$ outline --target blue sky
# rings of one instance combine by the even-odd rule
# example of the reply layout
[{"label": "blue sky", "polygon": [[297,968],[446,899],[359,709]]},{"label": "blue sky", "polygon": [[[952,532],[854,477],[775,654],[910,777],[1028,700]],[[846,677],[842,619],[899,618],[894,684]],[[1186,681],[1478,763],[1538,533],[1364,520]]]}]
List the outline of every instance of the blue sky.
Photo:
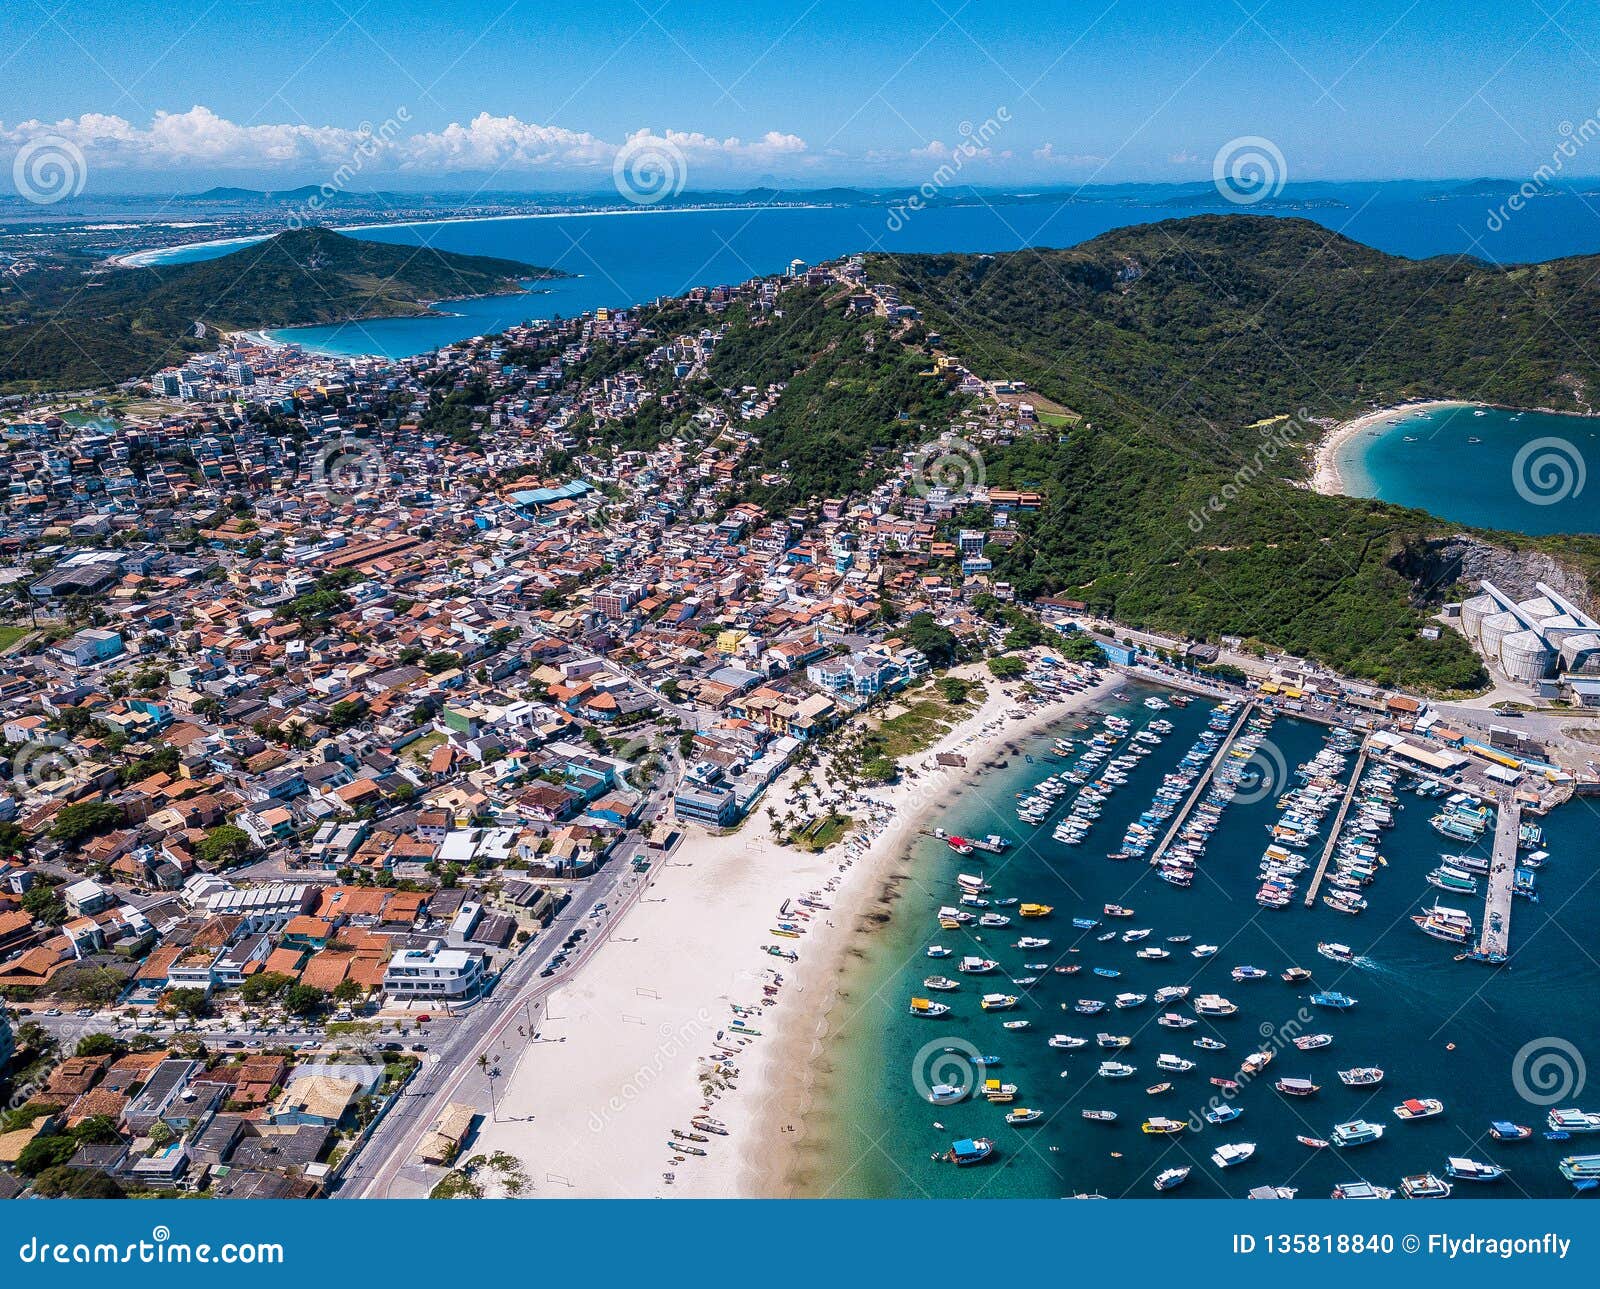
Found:
[{"label": "blue sky", "polygon": [[[1588,0],[1095,0],[1041,4],[982,0],[611,1],[597,5],[548,0],[227,0],[65,0],[7,0],[0,15],[0,152],[14,152],[43,131],[69,139],[88,156],[99,188],[160,188],[221,181],[271,186],[314,181],[361,151],[354,187],[598,188],[610,184],[617,153],[633,137],[659,142],[685,161],[693,187],[771,179],[800,183],[914,181],[978,133],[963,161],[964,182],[1019,184],[1208,179],[1219,148],[1242,135],[1270,139],[1293,181],[1385,177],[1522,176],[1548,158],[1566,131],[1600,112],[1600,7]],[[1569,160],[1567,174],[1600,175],[1600,144]]]}]

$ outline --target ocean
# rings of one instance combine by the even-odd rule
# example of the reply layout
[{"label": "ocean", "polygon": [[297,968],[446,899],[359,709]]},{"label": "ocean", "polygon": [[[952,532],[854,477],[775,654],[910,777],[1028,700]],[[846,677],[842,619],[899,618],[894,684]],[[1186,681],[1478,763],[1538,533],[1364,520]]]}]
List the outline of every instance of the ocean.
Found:
[{"label": "ocean", "polygon": [[1531,534],[1600,532],[1600,475],[1592,489],[1587,485],[1591,471],[1600,468],[1600,419],[1469,406],[1454,406],[1396,414],[1395,419],[1342,444],[1336,461],[1347,493],[1419,508],[1461,523]]},{"label": "ocean", "polygon": [[[1031,246],[1068,247],[1118,227],[1204,213],[1282,214],[1313,219],[1360,242],[1403,256],[1474,255],[1502,262],[1529,262],[1600,250],[1600,212],[1580,195],[1543,196],[1493,231],[1494,199],[1411,183],[1311,185],[1303,205],[1285,201],[1274,208],[1230,206],[1217,198],[1174,198],[1171,188],[1088,190],[1080,198],[971,205],[935,205],[916,212],[870,205],[706,210],[653,210],[397,225],[354,230],[362,238],[508,258],[561,269],[575,277],[551,283],[537,295],[451,302],[439,306],[437,316],[296,329],[275,334],[323,352],[405,357],[538,317],[569,316],[592,308],[633,306],[703,285],[728,284],[784,270],[795,257],[812,263],[856,252],[1006,252]],[[235,245],[194,245],[150,255],[150,263],[180,263],[237,250]]]},{"label": "ocean", "polygon": [[[1160,715],[1177,727],[1110,798],[1086,844],[1072,849],[1051,840],[1051,821],[1034,830],[1015,819],[1014,796],[1067,764],[1051,756],[1052,736],[1074,736],[1077,719],[1027,744],[948,803],[936,823],[961,835],[1005,834],[1019,843],[1003,857],[958,856],[934,838],[918,839],[889,922],[872,934],[847,974],[794,1183],[802,1194],[832,1197],[1156,1197],[1151,1182],[1161,1169],[1192,1164],[1189,1182],[1161,1198],[1242,1196],[1255,1185],[1293,1185],[1303,1197],[1326,1198],[1336,1184],[1359,1179],[1394,1188],[1404,1174],[1443,1172],[1449,1155],[1499,1162],[1511,1171],[1498,1184],[1455,1183],[1456,1198],[1570,1195],[1555,1166],[1564,1155],[1600,1150],[1600,1136],[1545,1142],[1546,1101],[1600,1110],[1600,1086],[1583,1086],[1600,1057],[1592,1008],[1600,969],[1590,951],[1600,895],[1591,861],[1595,807],[1575,800],[1542,821],[1553,857],[1538,877],[1542,902],[1514,901],[1511,966],[1500,970],[1453,961],[1454,947],[1422,936],[1407,916],[1437,898],[1482,918],[1481,897],[1445,896],[1423,880],[1449,846],[1428,824],[1435,803],[1402,791],[1396,823],[1379,845],[1389,864],[1365,891],[1371,907],[1354,918],[1317,904],[1269,911],[1255,904],[1256,872],[1280,789],[1227,807],[1191,889],[1170,888],[1143,861],[1105,858],[1206,723],[1213,704],[1205,699],[1157,713],[1141,705],[1153,689],[1129,685],[1126,699],[1102,704],[1140,727]],[[1156,1026],[1156,1004],[1084,1017],[1071,1010],[1075,1000],[1154,991],[1167,984],[1226,995],[1240,1012],[1181,1031]],[[957,873],[985,873],[992,895],[1053,904],[1053,916],[994,930],[941,931],[935,910],[958,900]],[[917,1089],[974,1071],[946,1048],[1001,1057],[993,1075],[1019,1086],[1015,1104],[1046,1112],[1036,1126],[1008,1127],[1002,1107],[978,1099],[935,1107]],[[1169,1137],[1143,1135],[1139,1124],[1151,1114],[1185,1120],[1224,1098],[1209,1076],[1236,1077],[1242,1057],[1264,1045],[1277,1051],[1272,1065],[1233,1100],[1245,1113],[1231,1123]],[[1290,772],[1323,746],[1323,727],[1280,717],[1267,738]],[[1295,1137],[1327,1138],[1335,1123],[1363,1117],[1387,1126],[1380,1142],[1355,1148],[1307,1149]],[[967,1135],[992,1137],[998,1152],[986,1165],[960,1169],[931,1157]],[[1146,944],[1168,948],[1166,961],[1139,961],[1136,943],[1096,941],[1106,928],[1151,928]],[[1391,1107],[1410,1097],[1443,1100],[1443,1117],[1401,1123]],[[1377,1090],[1345,1088],[1335,1071],[1370,1064],[1387,1070]],[[1209,1157],[1224,1142],[1256,1142],[1255,1157],[1223,1172]],[[1027,961],[1082,965],[1074,976],[1045,971],[1031,988],[1012,984]],[[1486,1134],[1497,1118],[1534,1127],[1533,1140],[1501,1145]],[[958,976],[955,966],[964,952],[997,958],[998,975]],[[1358,999],[1347,1013],[1310,1007],[1312,985]],[[906,1011],[915,994],[951,1003],[951,1017],[924,1020]],[[1306,1099],[1285,1097],[1271,1086],[1278,1077],[1312,1078],[1322,1091]],[[1017,1011],[985,1014],[977,1005],[985,991],[1020,995]],[[1316,953],[1321,940],[1346,942],[1363,956],[1344,966]],[[1134,1077],[1113,1082],[1096,1076],[1100,1060],[1115,1057],[1137,1067]],[[1330,1047],[1303,1053],[1286,1040],[1318,1031],[1335,1036]],[[1161,1073],[1154,1062],[1164,1052],[1196,1061],[1191,1073]],[[931,994],[920,982],[931,973],[959,979],[959,992]],[[1101,1030],[1134,1038],[1124,1052],[1103,1051],[1093,1040]],[[1067,1051],[1045,1045],[1057,1031],[1090,1039],[1089,1047]],[[1229,974],[1240,963],[1267,969],[1268,979],[1235,983]],[[1313,984],[1285,984],[1279,974],[1292,964],[1313,969]],[[1217,1053],[1194,1048],[1192,1038],[1209,1033],[1228,1045]],[[1115,1109],[1116,1123],[1084,1121],[1082,1108]],[[1129,921],[1102,918],[1108,901],[1135,909]],[[1049,937],[1048,949],[1017,950],[1018,935]],[[956,957],[930,961],[923,952],[933,942],[954,948]],[[1211,959],[1195,960],[1189,950],[1202,941],[1221,946]],[[1073,916],[1103,919],[1095,931],[1074,930]],[[1007,1032],[1002,1020],[1029,1018],[1031,1029]],[[1115,980],[1090,974],[1096,965],[1121,971]],[[1144,1090],[1161,1080],[1175,1086],[1162,1096]]]}]

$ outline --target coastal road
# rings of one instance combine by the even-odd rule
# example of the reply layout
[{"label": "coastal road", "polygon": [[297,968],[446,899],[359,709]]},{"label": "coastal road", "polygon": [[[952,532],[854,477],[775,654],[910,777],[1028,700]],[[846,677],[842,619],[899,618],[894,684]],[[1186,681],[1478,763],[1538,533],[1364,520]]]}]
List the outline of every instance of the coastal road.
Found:
[{"label": "coastal road", "polygon": [[[413,1162],[421,1136],[433,1128],[446,1106],[459,1097],[477,1104],[485,1099],[485,1082],[491,1107],[495,1097],[493,1082],[479,1066],[479,1056],[489,1056],[489,1068],[509,1077],[509,1065],[534,1038],[543,1006],[550,994],[571,980],[648,889],[656,866],[667,860],[666,854],[655,860],[650,873],[639,874],[621,861],[589,882],[527,951],[502,974],[492,993],[460,1016],[461,1021],[381,1121],[341,1181],[334,1198],[384,1198],[401,1178],[423,1188],[432,1174]],[[591,931],[561,970],[549,977],[540,976],[569,932],[583,925]],[[589,916],[602,900],[609,905],[600,920]],[[470,1082],[478,1085],[462,1094]]]}]

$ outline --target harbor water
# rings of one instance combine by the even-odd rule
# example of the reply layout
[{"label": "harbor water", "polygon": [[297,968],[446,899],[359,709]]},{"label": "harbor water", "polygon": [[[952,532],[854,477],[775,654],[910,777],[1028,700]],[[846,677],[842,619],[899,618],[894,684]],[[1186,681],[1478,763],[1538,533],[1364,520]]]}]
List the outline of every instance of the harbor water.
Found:
[{"label": "harbor water", "polygon": [[[1600,1086],[1583,1086],[1600,1059],[1592,1010],[1600,969],[1591,949],[1600,899],[1592,863],[1595,807],[1576,799],[1542,820],[1551,858],[1537,874],[1540,902],[1514,901],[1508,968],[1454,961],[1458,947],[1425,937],[1408,916],[1438,901],[1484,917],[1482,896],[1448,895],[1424,881],[1443,853],[1474,849],[1444,839],[1428,824],[1439,805],[1397,784],[1395,823],[1378,842],[1387,864],[1363,892],[1370,906],[1356,917],[1304,902],[1310,872],[1287,909],[1257,905],[1258,865],[1295,769],[1325,745],[1325,727],[1279,716],[1255,759],[1288,779],[1226,805],[1190,888],[1170,887],[1145,860],[1107,858],[1208,722],[1215,704],[1204,698],[1156,712],[1143,699],[1167,692],[1131,685],[1117,698],[1026,744],[943,807],[933,823],[961,836],[1005,835],[1017,843],[1002,855],[959,855],[935,837],[919,837],[891,916],[848,970],[792,1184],[802,1194],[832,1197],[1151,1197],[1160,1171],[1190,1165],[1188,1182],[1158,1198],[1242,1196],[1256,1186],[1287,1186],[1316,1199],[1355,1179],[1396,1188],[1404,1175],[1444,1172],[1452,1155],[1501,1164],[1510,1172],[1496,1183],[1454,1182],[1455,1198],[1555,1197],[1573,1193],[1556,1168],[1563,1156],[1600,1151],[1600,1135],[1545,1141],[1546,1114],[1553,1105],[1600,1109]],[[1040,828],[1018,822],[1015,797],[1072,762],[1052,752],[1054,737],[1083,738],[1107,710],[1129,719],[1135,732],[1158,717],[1175,728],[1110,797],[1085,843],[1071,848],[1052,839],[1052,826],[1074,799],[1070,791]],[[960,900],[957,874],[984,875],[993,900],[1012,897],[1053,906],[1044,919],[1014,917],[1005,929],[940,929],[936,911]],[[929,1104],[929,1086],[991,1077],[1018,1085],[1010,1107],[973,1096],[957,1104]],[[1177,1030],[1156,1025],[1165,1010],[1195,1016],[1192,999],[1210,991],[1236,1002],[1238,1014]],[[1296,1138],[1328,1139],[1334,1124],[1364,1118],[1386,1126],[1382,1139],[1364,1146],[1309,1148]],[[960,1168],[938,1157],[966,1137],[992,1138],[996,1153],[979,1166]],[[1421,1122],[1401,1122],[1392,1109],[1407,1098],[1439,1098],[1445,1113]],[[1224,1171],[1209,1157],[1221,1144],[1255,1142],[1255,1156]],[[1386,1071],[1377,1088],[1345,1087],[1336,1071],[1360,1066]],[[1532,1139],[1502,1144],[1488,1135],[1496,1119],[1533,1127]],[[1177,1136],[1145,1135],[1140,1124],[1154,1115],[1193,1123]],[[995,975],[959,975],[956,966],[967,953],[999,960]],[[1348,1012],[1312,1006],[1313,991],[1339,991],[1357,1000]],[[1273,1087],[1278,1078],[1309,1079],[1321,1087],[1314,1096],[1288,1097]],[[908,1013],[914,995],[950,1004],[950,1015],[933,1019]],[[1240,1062],[1263,1047],[1275,1055],[1262,1075],[1242,1080]],[[1360,955],[1354,964],[1319,956],[1319,941],[1344,942]],[[1190,986],[1190,1001],[1157,1006],[1153,994],[1164,986]],[[981,995],[1016,994],[1015,1011],[980,1011]],[[1008,1127],[1005,1113],[1020,1106],[1045,1112],[1036,1124]],[[1220,1127],[1204,1121],[1204,1111],[1228,1103],[1244,1113]],[[1133,1076],[1110,1081],[1096,1072],[1107,1058],[1135,1066]],[[1299,848],[1315,866],[1335,817],[1330,811],[1317,840]],[[1291,1040],[1319,1032],[1333,1035],[1332,1045],[1303,1052]],[[935,973],[960,981],[956,992],[929,992],[922,981]],[[1114,1052],[1096,1044],[1100,1031],[1131,1037],[1131,1046]],[[1161,1053],[1196,1062],[1188,1073],[1159,1070]],[[1075,1051],[1046,1046],[1057,1032],[1090,1040]],[[1234,981],[1231,970],[1244,963],[1266,969],[1265,979]],[[1127,1011],[1108,1005],[1122,991],[1152,996]],[[1280,974],[1292,965],[1311,969],[1312,981],[1286,984]],[[1101,1015],[1078,1015],[1078,999],[1107,1000]],[[1115,1123],[1084,1120],[1083,1109],[1115,1110]],[[1049,937],[1049,948],[1017,949],[1019,936]],[[1134,909],[1131,920],[1104,916],[1108,902]],[[1148,939],[1124,944],[1121,931],[1149,927]],[[1139,960],[1137,949],[1166,948],[1166,960]],[[970,1054],[999,1057],[998,1067],[974,1068]],[[1226,1043],[1220,1052],[1194,1046],[1201,1035]],[[955,954],[935,961],[924,950],[937,942]],[[1211,1084],[1212,1075],[1240,1082],[1235,1094]],[[1201,942],[1219,946],[1206,960],[1191,955]],[[1074,916],[1098,919],[1095,929],[1074,928]],[[1475,849],[1487,855],[1492,828]]]}]

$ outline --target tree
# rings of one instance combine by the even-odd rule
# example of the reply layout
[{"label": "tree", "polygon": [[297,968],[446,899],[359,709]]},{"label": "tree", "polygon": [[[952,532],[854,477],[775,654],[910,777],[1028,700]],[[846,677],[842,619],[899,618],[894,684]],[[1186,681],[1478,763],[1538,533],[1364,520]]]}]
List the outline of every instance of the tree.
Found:
[{"label": "tree", "polygon": [[283,1003],[286,1011],[292,1015],[302,1017],[310,1015],[325,1005],[328,995],[323,991],[314,987],[296,983],[289,986],[284,992]]},{"label": "tree", "polygon": [[58,811],[51,835],[71,846],[87,838],[108,831],[124,821],[123,807],[110,803],[89,801],[69,805]]},{"label": "tree", "polygon": [[23,909],[36,921],[49,925],[59,925],[66,917],[66,908],[64,902],[57,897],[57,887],[36,886],[29,889],[23,896],[21,901]]},{"label": "tree", "polygon": [[283,973],[267,972],[246,978],[239,990],[240,997],[245,1003],[258,1004],[278,995],[294,982],[293,978]]},{"label": "tree", "polygon": [[1026,673],[1027,665],[1023,658],[1011,655],[990,658],[987,663],[988,669],[998,679],[1004,680],[1017,678]]},{"label": "tree", "polygon": [[113,967],[79,969],[73,972],[69,980],[63,981],[65,991],[86,1006],[100,1008],[114,1003],[121,994],[125,983],[124,976]]},{"label": "tree", "polygon": [[81,1144],[112,1144],[122,1141],[122,1136],[117,1127],[116,1119],[108,1115],[95,1115],[84,1120],[71,1129],[71,1135]]},{"label": "tree", "polygon": [[46,1198],[111,1199],[126,1198],[126,1193],[116,1181],[103,1172],[91,1169],[73,1168],[62,1163],[43,1169],[33,1181],[33,1190]]},{"label": "tree", "polygon": [[917,649],[935,666],[946,666],[953,660],[956,652],[957,642],[953,633],[936,623],[930,613],[919,612],[912,615],[901,633],[911,647]]},{"label": "tree", "polygon": [[207,1011],[209,1004],[209,999],[205,990],[198,988],[178,988],[167,992],[166,1002],[175,1010],[191,1017],[199,1017]]},{"label": "tree", "polygon": [[220,865],[236,860],[249,852],[252,846],[251,838],[245,831],[235,826],[224,824],[210,830],[197,846],[197,854],[202,863],[210,865]]},{"label": "tree", "polygon": [[357,981],[347,978],[339,983],[332,992],[332,997],[337,1001],[343,1003],[354,1002],[364,997],[365,992],[363,988]]},{"label": "tree", "polygon": [[39,1137],[25,1145],[17,1157],[16,1166],[19,1172],[31,1177],[50,1167],[65,1164],[77,1152],[79,1142],[71,1136]]},{"label": "tree", "polygon": [[90,1033],[79,1040],[74,1053],[79,1056],[96,1056],[113,1054],[119,1045],[109,1033]]}]

